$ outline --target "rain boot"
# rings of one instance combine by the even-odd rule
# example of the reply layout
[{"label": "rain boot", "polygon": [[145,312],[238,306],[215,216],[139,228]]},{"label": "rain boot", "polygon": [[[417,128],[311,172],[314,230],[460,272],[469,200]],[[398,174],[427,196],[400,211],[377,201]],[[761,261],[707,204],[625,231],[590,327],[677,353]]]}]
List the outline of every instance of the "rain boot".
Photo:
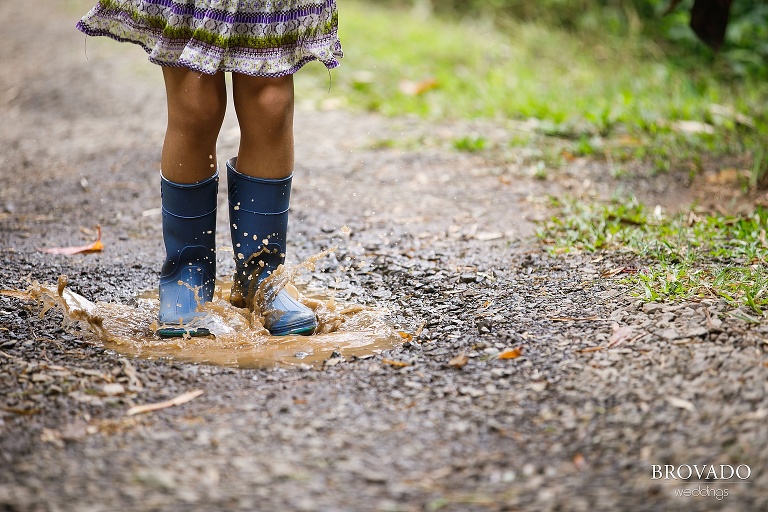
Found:
[{"label": "rain boot", "polygon": [[218,171],[214,176],[196,184],[178,184],[161,177],[162,217],[163,234],[166,251],[166,258],[161,271],[159,290],[160,307],[159,312],[160,327],[157,332],[161,337],[172,337],[185,335],[200,336],[210,335],[208,329],[194,325],[195,320],[206,314],[199,309],[203,304],[212,300],[215,286],[216,270],[215,233],[218,181]]},{"label": "rain boot", "polygon": [[[288,214],[292,176],[281,179],[264,179],[247,176],[236,171],[236,157],[227,162],[230,226],[236,266],[230,302],[237,307],[245,307],[252,301],[261,282],[265,279],[285,261]],[[281,289],[264,307],[265,327],[275,336],[302,334],[312,334],[317,325],[316,317],[313,311],[290,296],[285,289]]]}]

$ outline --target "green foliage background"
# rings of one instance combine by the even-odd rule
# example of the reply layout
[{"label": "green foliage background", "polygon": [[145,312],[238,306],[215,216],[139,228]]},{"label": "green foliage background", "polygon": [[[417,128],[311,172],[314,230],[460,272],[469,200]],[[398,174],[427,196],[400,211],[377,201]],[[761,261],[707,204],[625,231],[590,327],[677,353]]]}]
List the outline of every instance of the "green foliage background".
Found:
[{"label": "green foliage background", "polygon": [[671,0],[538,0],[533,2],[525,0],[385,0],[385,3],[418,5],[449,16],[483,15],[496,18],[502,25],[505,19],[533,21],[566,30],[591,34],[603,33],[618,36],[644,36],[655,40],[673,58],[686,67],[707,64],[718,66],[724,74],[768,78],[768,3],[764,0],[737,0],[733,3],[725,44],[717,56],[698,39],[689,27],[690,11],[694,0],[684,0],[669,14],[663,15]]}]

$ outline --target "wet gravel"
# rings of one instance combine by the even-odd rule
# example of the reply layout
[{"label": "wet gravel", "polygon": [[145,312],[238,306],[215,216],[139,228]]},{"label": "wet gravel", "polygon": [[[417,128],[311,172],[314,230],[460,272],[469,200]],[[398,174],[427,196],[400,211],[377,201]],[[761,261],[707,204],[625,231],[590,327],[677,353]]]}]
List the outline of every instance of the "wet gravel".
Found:
[{"label": "wet gravel", "polygon": [[[297,156],[290,257],[295,262],[334,245],[338,249],[307,277],[361,303],[387,308],[391,324],[408,335],[397,349],[363,359],[332,358],[323,369],[283,368],[248,370],[129,358],[101,348],[88,333],[63,322],[62,313],[0,295],[0,510],[305,510],[309,511],[636,510],[759,510],[768,508],[768,445],[765,341],[768,326],[713,300],[679,304],[646,304],[631,295],[612,272],[621,267],[644,265],[623,254],[550,256],[531,237],[549,194],[562,194],[589,181],[594,189],[638,186],[642,182],[601,180],[601,165],[580,160],[545,181],[532,178],[524,162],[456,152],[438,142],[407,149],[377,147],[376,141],[485,130],[503,135],[509,127],[496,123],[434,123],[332,111],[301,110],[297,114]],[[41,21],[16,2],[0,4],[0,93],[2,184],[0,191],[0,289],[21,289],[30,280],[52,282],[66,273],[73,290],[93,300],[128,302],[157,279],[162,244],[157,207],[159,146],[165,122],[161,79],[139,51],[88,41],[88,60],[72,26],[85,1],[68,10],[47,0],[51,14]],[[749,483],[654,481],[652,465],[746,464],[752,469]],[[95,224],[102,226],[106,248],[102,253],[67,257],[42,254],[38,248],[86,243]],[[184,405],[146,414],[127,415],[129,407],[168,400],[195,389],[205,393]],[[647,189],[666,192],[670,203],[687,194],[673,176],[660,176]],[[675,497],[676,488],[728,488],[728,497]],[[238,140],[233,118],[227,117],[219,155],[233,154]],[[219,271],[232,271],[232,261],[220,250]],[[219,218],[220,245],[226,245],[226,218]]]}]

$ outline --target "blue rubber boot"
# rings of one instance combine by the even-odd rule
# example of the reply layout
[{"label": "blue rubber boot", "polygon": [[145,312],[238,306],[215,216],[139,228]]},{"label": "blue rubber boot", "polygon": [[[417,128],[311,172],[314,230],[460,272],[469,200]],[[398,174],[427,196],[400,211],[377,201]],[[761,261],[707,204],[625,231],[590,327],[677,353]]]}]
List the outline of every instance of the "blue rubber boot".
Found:
[{"label": "blue rubber boot", "polygon": [[218,184],[218,172],[210,178],[196,184],[178,184],[161,177],[162,215],[163,234],[166,251],[166,258],[161,271],[159,290],[160,307],[159,312],[160,329],[156,332],[162,337],[174,337],[188,334],[192,336],[205,336],[210,334],[207,328],[185,325],[206,314],[198,310],[200,305],[212,301],[215,285],[216,272],[215,231]]},{"label": "blue rubber boot", "polygon": [[[292,175],[283,179],[262,179],[248,176],[235,171],[236,157],[227,162],[230,226],[236,266],[230,302],[237,307],[246,307],[253,299],[260,283],[285,261],[286,241]],[[313,311],[291,297],[283,288],[265,307],[264,315],[266,328],[275,336],[312,334],[317,326],[317,320]]]}]

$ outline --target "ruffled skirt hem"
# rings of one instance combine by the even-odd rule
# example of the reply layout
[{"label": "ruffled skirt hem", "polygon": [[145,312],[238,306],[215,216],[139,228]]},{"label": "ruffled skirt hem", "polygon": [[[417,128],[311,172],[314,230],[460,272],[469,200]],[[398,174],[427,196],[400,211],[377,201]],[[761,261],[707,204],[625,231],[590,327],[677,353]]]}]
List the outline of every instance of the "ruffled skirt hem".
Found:
[{"label": "ruffled skirt hem", "polygon": [[[337,34],[338,20],[335,0],[314,1],[288,0],[258,1],[218,0],[101,0],[78,24],[77,28],[89,36],[106,36],[116,40],[139,44],[147,53],[151,62],[164,66],[185,67],[202,73],[213,74],[220,71],[241,73],[253,76],[276,77],[292,74],[309,62],[319,60],[329,69],[336,68],[343,53]],[[247,5],[257,5],[249,9]]]}]

